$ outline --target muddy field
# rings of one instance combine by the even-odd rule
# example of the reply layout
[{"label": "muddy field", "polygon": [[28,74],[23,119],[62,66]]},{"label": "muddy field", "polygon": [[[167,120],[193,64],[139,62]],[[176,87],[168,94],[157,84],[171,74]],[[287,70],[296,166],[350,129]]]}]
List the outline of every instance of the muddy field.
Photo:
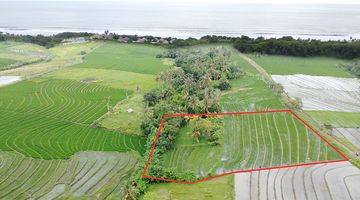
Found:
[{"label": "muddy field", "polygon": [[352,143],[355,146],[359,149],[360,149],[360,128],[334,128],[332,132],[333,135],[342,139],[346,139]]},{"label": "muddy field", "polygon": [[258,172],[235,174],[235,186],[236,200],[253,199],[344,199],[360,199],[360,171],[359,169],[353,166],[348,162],[344,161],[344,162],[324,164],[309,166],[289,168],[266,170]]},{"label": "muddy field", "polygon": [[353,78],[340,78],[321,76],[297,75],[288,75],[284,76],[280,75],[273,75],[272,77],[274,81],[283,85],[285,92],[292,98],[301,100],[303,110],[324,110],[331,111],[354,112],[360,112],[360,80]]}]

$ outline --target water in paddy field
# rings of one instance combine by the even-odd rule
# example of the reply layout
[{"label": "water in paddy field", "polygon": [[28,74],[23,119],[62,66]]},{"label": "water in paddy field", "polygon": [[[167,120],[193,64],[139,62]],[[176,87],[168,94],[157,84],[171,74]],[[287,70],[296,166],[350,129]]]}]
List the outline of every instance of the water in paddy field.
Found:
[{"label": "water in paddy field", "polygon": [[278,37],[286,35],[290,35],[296,38],[310,38],[326,40],[330,39],[334,40],[355,38],[360,39],[360,5],[293,5],[237,4],[216,5],[196,4],[143,3],[107,2],[86,2],[82,1],[72,2],[50,2],[44,1],[32,2],[0,1],[0,31],[6,32],[28,34],[50,34],[67,31],[102,32],[106,29],[121,34],[131,34],[179,37],[177,38],[198,37],[210,34],[232,36],[247,35],[253,37],[261,36],[268,37]]}]

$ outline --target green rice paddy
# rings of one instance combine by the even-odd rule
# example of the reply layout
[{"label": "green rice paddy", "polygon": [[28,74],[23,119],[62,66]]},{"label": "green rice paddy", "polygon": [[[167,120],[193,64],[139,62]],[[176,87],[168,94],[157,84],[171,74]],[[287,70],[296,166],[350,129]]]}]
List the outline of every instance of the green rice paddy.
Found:
[{"label": "green rice paddy", "polygon": [[355,77],[342,68],[341,69],[340,64],[348,62],[346,60],[336,59],[337,58],[317,57],[297,57],[287,56],[267,55],[257,56],[253,54],[247,55],[265,69],[269,74],[274,75],[286,75],[299,74],[323,76],[346,77]]},{"label": "green rice paddy", "polygon": [[97,48],[92,52],[85,56],[85,61],[73,67],[89,68],[104,69],[110,69],[131,72],[146,74],[156,74],[162,71],[168,67],[165,62],[161,59],[156,58],[156,55],[163,52],[165,50],[162,48],[148,45],[130,44],[121,44],[114,42],[106,42],[105,44]]},{"label": "green rice paddy", "polygon": [[115,89],[93,84],[88,84],[75,81],[42,78],[29,81],[25,81],[6,87],[0,88],[1,97],[0,102],[1,117],[0,122],[0,149],[9,151],[13,150],[35,158],[51,159],[68,158],[75,153],[79,151],[91,150],[104,151],[129,151],[133,150],[142,153],[145,140],[138,136],[130,136],[119,133],[91,127],[93,122],[107,111],[107,106],[113,106],[118,101],[125,97],[125,91],[120,89]]}]

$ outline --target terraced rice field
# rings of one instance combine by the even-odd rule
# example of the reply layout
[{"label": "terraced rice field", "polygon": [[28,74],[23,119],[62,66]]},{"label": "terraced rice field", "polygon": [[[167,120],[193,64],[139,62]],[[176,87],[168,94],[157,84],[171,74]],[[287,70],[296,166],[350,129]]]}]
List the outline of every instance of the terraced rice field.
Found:
[{"label": "terraced rice field", "polygon": [[38,61],[45,59],[49,57],[47,50],[43,47],[33,44],[24,43],[12,42],[0,42],[0,71],[3,70],[7,69],[12,65],[20,65],[23,63],[28,63]]},{"label": "terraced rice field", "polygon": [[292,98],[297,98],[301,100],[303,110],[323,110],[328,111],[351,112],[360,112],[360,81],[355,78],[340,78],[320,76],[296,75],[285,76],[273,75],[272,78],[278,83],[282,84],[286,93]]},{"label": "terraced rice field", "polygon": [[230,200],[234,199],[235,195],[233,186],[234,186],[234,176],[226,176],[223,177],[196,184],[191,185],[172,183],[166,183],[154,184],[150,186],[148,190],[145,194],[141,199],[144,200],[166,200],[170,199],[187,200],[212,199],[217,200],[217,199]]},{"label": "terraced rice field", "polygon": [[332,135],[337,137],[341,139],[346,139],[351,143],[359,150],[360,150],[360,128],[334,128],[332,131]]},{"label": "terraced rice field", "polygon": [[132,154],[126,153],[104,152],[81,152],[74,155],[68,160],[49,160],[35,159],[13,152],[6,152],[0,151],[0,199],[47,199],[75,197],[80,196],[90,198],[104,199],[109,197],[118,198],[122,198],[124,191],[124,183],[130,175],[137,162],[137,158]]},{"label": "terraced rice field", "polygon": [[109,69],[146,74],[156,74],[168,68],[168,65],[161,59],[156,58],[157,54],[163,53],[164,49],[162,48],[148,45],[134,44],[122,44],[115,42],[106,42],[106,43],[89,54],[85,56],[85,62],[74,66],[75,67],[88,68],[105,69]]},{"label": "terraced rice field", "polygon": [[223,136],[220,142],[220,146],[212,146],[201,143],[195,143],[191,138],[191,134],[185,130],[181,131],[176,139],[176,145],[174,149],[165,153],[163,162],[165,167],[172,168],[179,172],[190,170],[194,171],[200,178],[212,174],[217,174],[229,171],[250,169],[311,162],[316,161],[340,159],[339,155],[326,145],[303,125],[288,113],[269,113],[265,114],[259,114],[223,116],[224,127]]},{"label": "terraced rice field", "polygon": [[352,165],[348,162],[341,162],[337,163],[332,163],[308,166],[280,169],[276,169],[247,173],[243,173],[235,174],[235,192],[237,200],[258,199],[360,199],[360,193],[360,170]]},{"label": "terraced rice field", "polygon": [[16,151],[28,156],[36,158],[50,159],[67,158],[79,151],[91,150],[102,151],[129,151],[133,150],[142,153],[144,149],[144,145],[145,141],[139,136],[130,136],[98,128],[92,128],[92,123],[107,111],[107,106],[114,106],[116,102],[125,97],[125,90],[117,89],[98,85],[82,83],[77,81],[62,80],[58,79],[39,78],[28,81],[25,81],[5,87],[0,88],[0,109],[1,113],[0,120],[0,150]]},{"label": "terraced rice field", "polygon": [[18,61],[10,59],[4,58],[0,58],[0,70],[3,69],[4,69],[8,66],[17,62]]}]

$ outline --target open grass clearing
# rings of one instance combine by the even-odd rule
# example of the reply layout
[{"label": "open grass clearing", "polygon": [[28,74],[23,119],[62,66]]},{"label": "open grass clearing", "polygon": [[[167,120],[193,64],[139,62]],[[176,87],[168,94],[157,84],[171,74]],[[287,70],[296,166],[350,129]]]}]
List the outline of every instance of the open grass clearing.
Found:
[{"label": "open grass clearing", "polygon": [[259,56],[254,54],[247,55],[264,68],[269,74],[274,75],[283,75],[302,74],[318,76],[323,76],[344,77],[348,78],[355,77],[343,69],[338,66],[349,61],[334,58],[320,57],[297,57],[287,56],[267,55],[263,55]]},{"label": "open grass clearing", "polygon": [[124,186],[137,162],[138,158],[135,154],[128,153],[108,152],[81,152],[77,153],[67,160],[46,160],[29,158],[15,152],[8,152],[0,151],[0,161],[1,165],[0,172],[0,199],[21,199],[30,198],[39,199],[78,198],[82,197],[91,198],[104,198],[112,196],[114,198],[122,198],[124,195]]},{"label": "open grass clearing", "polygon": [[63,158],[68,158],[75,153],[79,151],[89,150],[102,151],[137,151],[143,153],[145,140],[138,136],[130,136],[100,128],[94,128],[93,122],[109,110],[106,109],[113,106],[119,101],[125,98],[125,91],[123,90],[92,84],[87,84],[76,81],[45,78],[39,78],[29,81],[25,81],[5,87],[0,88],[1,97],[0,100],[0,109],[2,113],[0,120],[0,149],[17,151],[31,157],[48,159]]},{"label": "open grass clearing", "polygon": [[195,200],[202,199],[216,199],[233,200],[235,196],[234,195],[233,176],[228,176],[220,178],[192,185],[187,185],[170,183],[166,183],[158,184],[150,186],[148,190],[145,194],[141,199],[144,200],[152,200],[183,199]]},{"label": "open grass clearing", "polygon": [[115,42],[105,42],[102,46],[98,48],[89,54],[85,56],[84,62],[73,67],[91,68],[104,69],[109,69],[125,71],[146,74],[156,74],[164,70],[169,67],[169,62],[165,61],[162,59],[156,58],[156,55],[161,53],[165,50],[163,48],[149,45],[135,44],[127,44]]},{"label": "open grass clearing", "polygon": [[[126,134],[134,134],[141,135],[142,133],[140,127],[141,121],[144,111],[143,98],[141,94],[135,94],[127,99],[119,102],[117,104],[112,110],[100,118],[98,122],[100,126],[108,129],[113,130]],[[132,112],[128,112],[128,109],[132,109]]]},{"label": "open grass clearing", "polygon": [[235,174],[235,184],[236,198],[237,200],[258,199],[356,199],[360,197],[360,191],[357,189],[360,185],[360,170],[352,165],[348,162],[341,162],[337,163],[331,163],[318,165],[297,167],[291,168],[266,170],[258,172]]},{"label": "open grass clearing", "polygon": [[360,112],[360,80],[355,78],[339,78],[323,76],[294,75],[285,76],[273,75],[272,77],[276,82],[281,84],[284,88],[285,92],[292,98],[301,100],[302,108],[304,110],[325,110],[329,111],[352,112]]}]

